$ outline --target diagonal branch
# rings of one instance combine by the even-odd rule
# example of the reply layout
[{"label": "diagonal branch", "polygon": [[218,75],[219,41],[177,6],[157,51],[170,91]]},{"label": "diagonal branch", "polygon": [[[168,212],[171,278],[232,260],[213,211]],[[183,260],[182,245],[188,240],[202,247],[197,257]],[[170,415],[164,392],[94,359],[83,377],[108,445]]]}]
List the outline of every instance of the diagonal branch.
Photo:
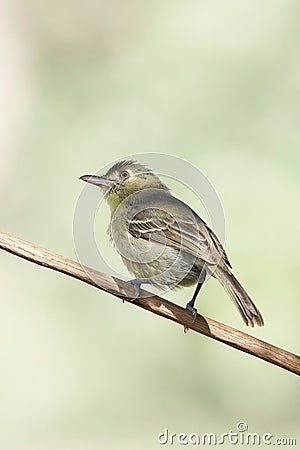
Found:
[{"label": "diagonal branch", "polygon": [[198,314],[195,322],[192,321],[191,315],[186,309],[179,306],[158,296],[143,290],[141,292],[141,296],[133,302],[131,301],[134,294],[134,287],[119,279],[83,266],[76,262],[58,255],[38,246],[8,235],[4,233],[0,233],[0,249],[4,250],[34,263],[65,274],[75,278],[151,312],[173,321],[206,336],[271,363],[296,374],[300,376],[300,357],[283,349],[277,347],[226,325],[204,317]]}]

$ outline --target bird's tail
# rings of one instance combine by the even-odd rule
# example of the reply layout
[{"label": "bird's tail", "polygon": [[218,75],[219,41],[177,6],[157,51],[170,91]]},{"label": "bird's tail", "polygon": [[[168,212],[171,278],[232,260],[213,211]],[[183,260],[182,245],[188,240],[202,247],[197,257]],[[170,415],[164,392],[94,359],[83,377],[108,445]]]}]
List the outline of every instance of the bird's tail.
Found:
[{"label": "bird's tail", "polygon": [[252,327],[256,325],[263,326],[264,322],[261,314],[247,293],[239,282],[232,273],[228,270],[218,267],[213,274],[214,277],[217,278],[228,294],[232,300],[243,319],[247,326],[251,326]]}]

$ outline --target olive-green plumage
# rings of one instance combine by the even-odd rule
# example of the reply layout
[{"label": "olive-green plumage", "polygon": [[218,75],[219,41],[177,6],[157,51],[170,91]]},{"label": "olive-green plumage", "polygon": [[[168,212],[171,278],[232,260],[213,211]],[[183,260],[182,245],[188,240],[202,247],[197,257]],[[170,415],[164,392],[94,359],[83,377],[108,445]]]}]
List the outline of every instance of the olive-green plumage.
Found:
[{"label": "olive-green plumage", "polygon": [[194,302],[207,274],[211,275],[220,282],[233,301],[246,324],[252,326],[256,325],[263,326],[263,319],[260,313],[244,289],[231,272],[231,267],[226,254],[216,235],[190,207],[172,195],[166,185],[151,170],[135,161],[120,161],[110,168],[104,176],[87,175],[80,178],[85,181],[97,185],[105,192],[105,197],[111,211],[111,220],[109,230],[110,236],[129,271],[137,277],[133,282],[137,288],[138,295],[141,283],[148,283],[158,286],[182,287],[198,283],[192,300],[187,304],[187,308],[196,316]]}]

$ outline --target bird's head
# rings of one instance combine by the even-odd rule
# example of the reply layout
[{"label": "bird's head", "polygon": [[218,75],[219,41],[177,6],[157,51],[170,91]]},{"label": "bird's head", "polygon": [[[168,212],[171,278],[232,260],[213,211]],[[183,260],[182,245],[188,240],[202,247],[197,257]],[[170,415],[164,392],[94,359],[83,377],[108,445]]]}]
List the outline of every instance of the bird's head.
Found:
[{"label": "bird's head", "polygon": [[168,187],[162,182],[158,176],[145,166],[133,160],[124,160],[116,163],[102,176],[94,175],[85,175],[80,177],[80,179],[86,182],[100,187],[104,193],[107,201],[112,210],[113,210],[128,196],[144,189],[159,189],[168,190]]}]

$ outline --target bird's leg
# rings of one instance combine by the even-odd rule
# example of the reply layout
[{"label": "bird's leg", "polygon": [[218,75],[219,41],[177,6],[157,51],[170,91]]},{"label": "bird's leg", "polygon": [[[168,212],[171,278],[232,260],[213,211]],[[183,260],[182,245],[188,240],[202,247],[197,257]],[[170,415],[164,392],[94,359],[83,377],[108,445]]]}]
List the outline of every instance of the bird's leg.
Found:
[{"label": "bird's leg", "polygon": [[186,309],[187,309],[192,312],[194,319],[195,322],[197,314],[197,309],[194,307],[195,301],[198,295],[201,288],[204,283],[206,276],[206,270],[203,268],[201,271],[197,285],[194,293],[192,298],[186,305]]}]

